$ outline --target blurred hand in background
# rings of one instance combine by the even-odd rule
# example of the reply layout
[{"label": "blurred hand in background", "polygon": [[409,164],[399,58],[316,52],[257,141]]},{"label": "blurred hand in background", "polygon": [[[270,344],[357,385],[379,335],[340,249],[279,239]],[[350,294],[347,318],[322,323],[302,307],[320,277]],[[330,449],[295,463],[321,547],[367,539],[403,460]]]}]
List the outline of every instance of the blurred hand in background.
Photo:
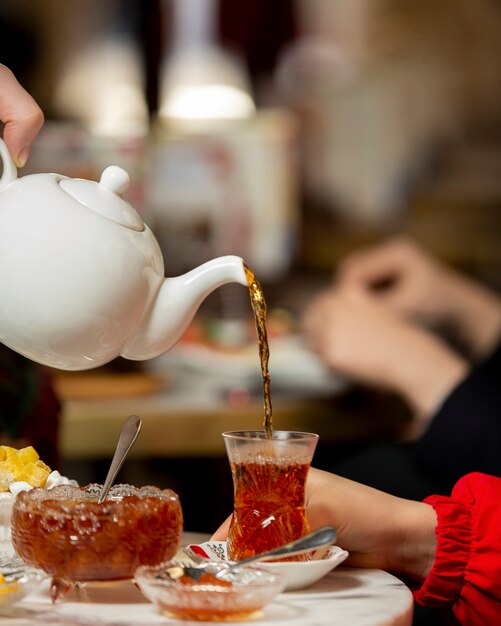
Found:
[{"label": "blurred hand in background", "polygon": [[443,401],[468,375],[471,365],[465,357],[450,346],[434,329],[448,327],[467,348],[475,362],[487,357],[495,347],[501,333],[501,299],[495,292],[452,269],[426,252],[410,240],[400,237],[352,254],[341,263],[333,286],[317,296],[304,314],[303,327],[309,346],[332,369],[361,383],[378,386],[399,394],[406,400],[416,417],[409,435],[415,437],[421,434]]},{"label": "blurred hand in background", "polygon": [[413,435],[419,433],[442,400],[466,375],[469,369],[469,363],[434,334],[404,317],[374,295],[363,289],[350,286],[334,288],[319,295],[304,316],[304,329],[309,345],[331,369],[362,383],[378,386],[402,395],[414,412],[416,419],[413,429]]},{"label": "blurred hand in background", "polygon": [[449,327],[465,345],[474,359],[483,358],[492,350],[501,333],[501,298],[494,292],[449,267],[406,238],[398,237],[352,254],[342,262],[337,273],[337,285],[342,288],[349,286],[358,288],[377,297],[378,301],[387,305],[389,309],[432,327]]}]

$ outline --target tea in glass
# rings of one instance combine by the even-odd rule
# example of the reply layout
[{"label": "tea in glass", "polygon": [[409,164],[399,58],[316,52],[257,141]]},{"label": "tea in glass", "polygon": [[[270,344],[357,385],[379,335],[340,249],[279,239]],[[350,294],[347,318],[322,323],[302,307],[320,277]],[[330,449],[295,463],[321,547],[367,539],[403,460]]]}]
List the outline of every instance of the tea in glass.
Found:
[{"label": "tea in glass", "polygon": [[[228,559],[237,561],[274,548],[301,537],[310,531],[305,511],[305,496],[306,480],[318,438],[317,434],[286,431],[273,431],[271,439],[264,431],[237,431],[223,433],[232,473],[234,492],[234,509],[227,540]],[[288,557],[292,560],[307,560],[308,554]]]}]

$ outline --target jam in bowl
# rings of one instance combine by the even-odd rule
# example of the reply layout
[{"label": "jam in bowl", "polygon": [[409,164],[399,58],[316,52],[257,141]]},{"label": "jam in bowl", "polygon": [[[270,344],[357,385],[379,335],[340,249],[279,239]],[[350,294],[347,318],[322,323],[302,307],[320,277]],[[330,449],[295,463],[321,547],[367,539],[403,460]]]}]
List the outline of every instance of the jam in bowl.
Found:
[{"label": "jam in bowl", "polygon": [[132,578],[135,570],[141,565],[155,565],[174,556],[180,544],[183,523],[181,506],[177,495],[170,489],[162,490],[152,486],[137,488],[127,485],[117,485],[111,488],[107,498],[102,504],[97,503],[103,485],[92,484],[84,487],[64,485],[49,489],[38,488],[18,494],[12,512],[12,539],[17,554],[28,564],[42,570],[52,577],[52,600],[56,599],[66,591],[73,582],[106,581]]}]

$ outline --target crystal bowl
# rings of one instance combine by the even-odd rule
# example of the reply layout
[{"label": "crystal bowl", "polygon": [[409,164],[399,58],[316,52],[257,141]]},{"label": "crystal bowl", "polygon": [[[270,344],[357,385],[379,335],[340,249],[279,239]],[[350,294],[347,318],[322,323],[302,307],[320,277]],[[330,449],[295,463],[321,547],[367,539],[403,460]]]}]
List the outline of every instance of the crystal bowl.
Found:
[{"label": "crystal bowl", "polygon": [[153,567],[139,567],[134,576],[134,580],[144,595],[168,616],[180,619],[200,621],[233,621],[257,617],[262,608],[283,590],[285,585],[285,576],[252,566],[243,566],[227,573],[222,580],[215,578],[216,573],[228,569],[228,564],[215,562],[199,564],[190,563],[190,567],[200,569],[205,576],[195,582],[183,577],[172,577],[169,572],[176,569],[180,563],[172,560]]},{"label": "crystal bowl", "polygon": [[92,484],[82,487],[64,485],[50,489],[36,488],[30,491],[22,492],[16,497],[12,513],[12,540],[17,554],[29,565],[42,570],[57,580],[72,582],[116,580],[131,578],[139,565],[154,565],[174,556],[178,548],[182,532],[182,512],[178,496],[169,489],[164,490],[154,487],[135,488],[129,485],[117,485],[111,488],[107,498],[102,504],[97,503],[103,485]]}]

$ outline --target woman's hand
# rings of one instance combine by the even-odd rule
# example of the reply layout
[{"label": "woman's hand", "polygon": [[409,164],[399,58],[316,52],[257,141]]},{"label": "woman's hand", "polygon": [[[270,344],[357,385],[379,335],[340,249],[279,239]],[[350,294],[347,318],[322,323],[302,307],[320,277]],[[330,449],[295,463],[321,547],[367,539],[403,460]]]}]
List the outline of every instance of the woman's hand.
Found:
[{"label": "woman's hand", "polygon": [[[426,504],[398,498],[372,488],[318,469],[311,468],[307,478],[306,501],[306,514],[312,530],[328,525],[334,526],[337,533],[336,544],[350,553],[347,564],[359,567],[378,568],[402,573],[418,581],[424,579],[433,564],[436,546],[435,532],[436,515],[432,507]],[[226,541],[230,522],[230,515],[212,536],[212,540]]]},{"label": "woman's hand", "polygon": [[232,516],[230,515],[221,525],[215,532],[212,536],[210,540],[217,541],[225,541],[227,538],[230,524]]},{"label": "woman's hand", "polygon": [[332,369],[357,381],[382,387],[401,394],[411,406],[416,416],[424,421],[430,417],[444,398],[465,376],[468,370],[468,363],[433,334],[393,312],[376,297],[360,289],[347,288],[327,290],[315,300],[305,314],[303,325],[306,338],[311,349]]},{"label": "woman's hand", "polygon": [[350,286],[370,292],[394,311],[432,326],[448,325],[454,329],[469,348],[473,357],[481,358],[489,352],[501,335],[501,300],[496,293],[453,270],[404,237],[398,237],[350,255],[340,266],[337,275],[337,283],[343,287]]},{"label": "woman's hand", "polygon": [[447,266],[435,259],[411,241],[404,237],[398,237],[351,254],[341,263],[337,273],[337,281],[339,285],[356,287],[376,294],[380,300],[396,311],[406,316],[411,317],[432,325],[443,321],[450,314],[450,310],[454,303],[450,301],[449,289],[451,282],[455,279],[455,275]]},{"label": "woman's hand", "polygon": [[436,515],[432,507],[423,503],[402,499],[330,473],[312,468],[308,474],[306,512],[312,530],[325,525],[335,526],[337,533],[336,544],[350,552],[348,564],[359,567],[373,567],[403,573],[418,581],[424,579],[433,564],[436,546],[435,532]]},{"label": "woman's hand", "polygon": [[19,83],[10,69],[0,63],[0,120],[5,124],[3,136],[12,157],[17,167],[22,167],[27,161],[32,143],[44,123],[44,115],[35,101]]}]

